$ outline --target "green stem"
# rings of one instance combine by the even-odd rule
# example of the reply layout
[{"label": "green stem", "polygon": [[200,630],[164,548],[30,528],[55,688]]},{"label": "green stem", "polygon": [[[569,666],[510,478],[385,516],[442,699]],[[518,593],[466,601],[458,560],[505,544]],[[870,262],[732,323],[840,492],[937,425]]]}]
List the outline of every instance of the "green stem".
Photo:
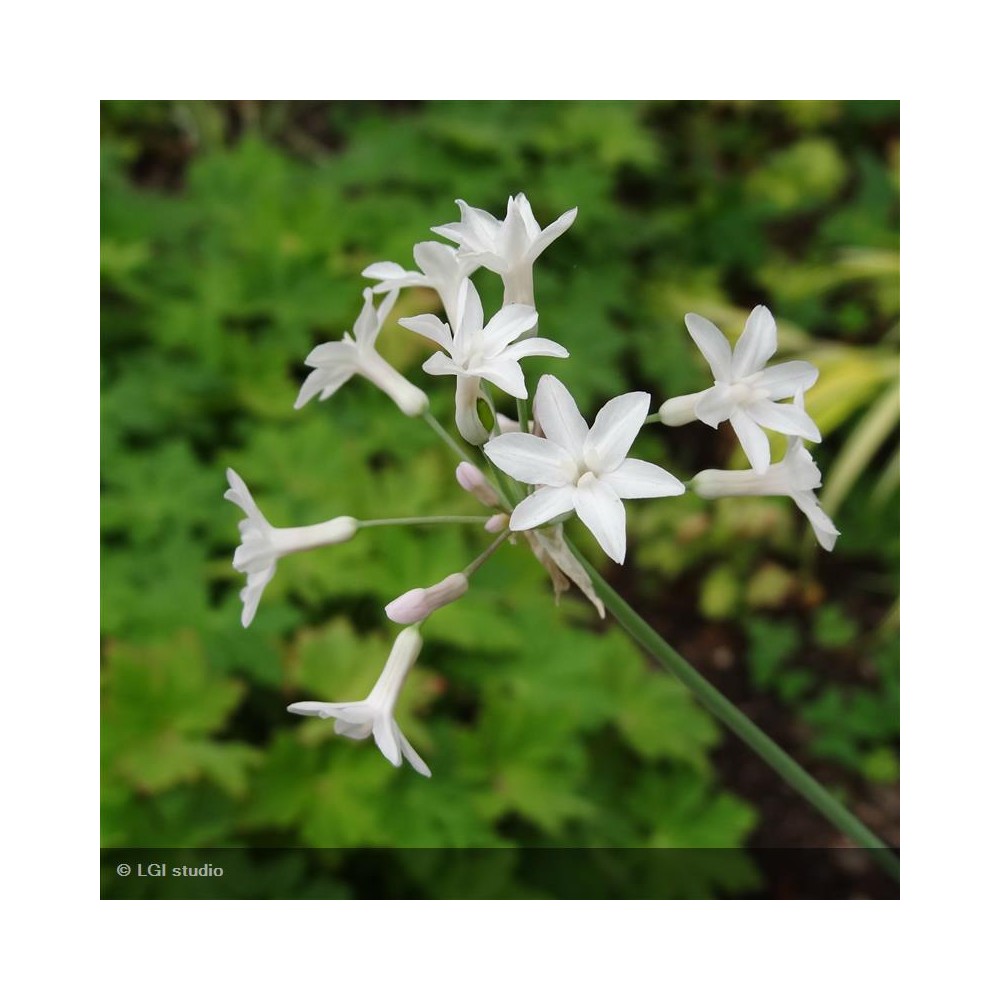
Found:
[{"label": "green stem", "polygon": [[460,461],[464,461],[474,465],[475,463],[474,459],[440,423],[427,409],[422,416],[431,428],[446,445],[459,457]]},{"label": "green stem", "polygon": [[654,412],[645,418],[644,425],[657,424],[663,423],[658,412]]},{"label": "green stem", "polygon": [[471,577],[501,546],[509,537],[511,533],[509,529],[506,529],[477,557],[462,571],[466,577]]},{"label": "green stem", "polygon": [[688,687],[701,703],[763,759],[798,793],[842,832],[860,845],[872,851],[879,865],[898,882],[899,878],[899,860],[895,853],[710,683],[658,634],[647,623],[603,578],[568,539],[567,545],[590,576],[597,593],[622,626],[640,646]]},{"label": "green stem", "polygon": [[410,517],[375,519],[358,521],[358,528],[396,526],[450,524],[474,524],[483,525],[488,518],[482,516],[460,515],[441,515],[439,516]]},{"label": "green stem", "polygon": [[529,433],[529,408],[527,400],[517,399],[516,403],[518,419],[521,432],[525,433]]}]

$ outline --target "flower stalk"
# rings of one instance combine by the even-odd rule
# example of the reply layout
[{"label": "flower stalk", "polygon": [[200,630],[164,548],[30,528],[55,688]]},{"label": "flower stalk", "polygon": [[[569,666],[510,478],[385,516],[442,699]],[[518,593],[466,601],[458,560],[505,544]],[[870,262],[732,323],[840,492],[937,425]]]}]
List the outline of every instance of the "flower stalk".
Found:
[{"label": "flower stalk", "polygon": [[663,667],[673,673],[709,711],[733,732],[774,770],[802,797],[851,840],[872,852],[879,866],[898,882],[900,869],[899,860],[894,851],[845,807],[708,681],[671,646],[632,608],[568,540],[567,546],[587,572],[599,597],[629,635]]}]

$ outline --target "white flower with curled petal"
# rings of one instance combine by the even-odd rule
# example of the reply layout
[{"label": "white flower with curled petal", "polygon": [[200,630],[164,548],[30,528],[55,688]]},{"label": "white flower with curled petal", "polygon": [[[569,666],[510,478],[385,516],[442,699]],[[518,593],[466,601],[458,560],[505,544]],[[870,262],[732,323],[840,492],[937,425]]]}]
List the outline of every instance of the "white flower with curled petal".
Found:
[{"label": "white flower with curled petal", "polygon": [[535,419],[546,437],[514,432],[500,435],[487,443],[484,449],[491,461],[516,480],[537,486],[535,491],[513,509],[509,526],[514,532],[534,528],[574,510],[613,561],[623,563],[626,550],[625,510],[621,499],[675,496],[684,493],[684,485],[669,472],[651,463],[626,456],[649,411],[650,395],[643,392],[628,393],[610,400],[598,413],[590,429],[568,391],[553,375],[543,375],[535,397]]},{"label": "white flower with curled petal", "polygon": [[470,280],[466,279],[460,290],[458,300],[458,324],[453,336],[450,326],[436,316],[428,314],[400,320],[400,325],[430,339],[445,350],[434,353],[422,366],[429,375],[457,375],[456,400],[456,422],[464,438],[472,444],[482,444],[489,437],[476,414],[475,406],[479,391],[479,380],[484,379],[513,396],[524,400],[529,395],[519,361],[528,356],[568,357],[568,350],[549,339],[534,337],[518,341],[520,336],[534,327],[538,316],[532,307],[525,305],[505,305],[484,327],[484,313],[479,294]]},{"label": "white flower with curled petal", "polygon": [[821,487],[821,472],[799,437],[790,437],[783,461],[770,465],[761,476],[751,471],[705,470],[695,476],[691,484],[697,494],[708,499],[737,495],[789,496],[809,520],[819,544],[827,551],[832,551],[839,533],[830,518],[821,508],[814,493]]},{"label": "white flower with curled petal", "polygon": [[413,251],[414,259],[421,271],[408,271],[398,264],[390,262],[381,262],[370,265],[361,273],[365,277],[376,279],[379,283],[373,287],[374,294],[382,294],[408,287],[428,287],[436,291],[440,298],[449,322],[455,327],[458,317],[458,296],[463,281],[480,266],[470,257],[461,257],[455,248],[433,241],[426,241],[415,245]]},{"label": "white flower with curled petal", "polygon": [[500,275],[504,282],[504,304],[534,304],[532,268],[535,260],[559,236],[571,226],[577,215],[577,208],[570,209],[542,231],[525,195],[521,193],[508,199],[507,214],[502,222],[486,211],[472,207],[462,200],[456,200],[462,214],[460,222],[432,227],[432,231],[459,244],[459,258],[465,258]]},{"label": "white flower with curled petal", "polygon": [[380,751],[394,766],[399,767],[404,757],[419,774],[430,778],[431,771],[402,733],[393,716],[394,709],[407,674],[416,661],[423,642],[417,627],[408,627],[399,633],[381,675],[369,694],[363,701],[346,703],[300,702],[288,706],[288,712],[335,719],[334,732],[359,741],[371,735]]},{"label": "white flower with curled petal", "polygon": [[355,535],[359,524],[355,518],[343,516],[315,525],[290,528],[274,528],[261,513],[244,481],[233,469],[227,469],[227,478],[230,486],[223,497],[240,507],[247,516],[239,524],[241,543],[234,553],[233,565],[236,570],[247,574],[247,584],[239,593],[244,605],[241,620],[244,627],[248,627],[253,620],[263,591],[275,574],[278,559],[288,554],[347,541]]},{"label": "white flower with curled petal", "polygon": [[758,305],[751,313],[734,350],[721,330],[707,319],[691,312],[684,317],[690,334],[711,367],[716,385],[702,392],[669,400],[659,408],[662,423],[675,426],[697,419],[716,429],[724,420],[729,420],[756,474],[763,474],[770,461],[770,446],[763,427],[816,442],[821,440],[820,432],[801,404],[782,404],[776,401],[791,397],[810,388],[819,376],[816,367],[806,361],[789,361],[766,369],[765,364],[777,350],[777,329],[772,314],[764,305]]},{"label": "white flower with curled petal", "polygon": [[373,289],[364,289],[364,305],[353,327],[353,338],[345,332],[341,341],[325,343],[314,348],[306,358],[305,363],[315,369],[305,380],[294,405],[298,410],[317,394],[322,402],[331,396],[356,373],[369,380],[389,396],[407,416],[418,416],[428,409],[428,400],[425,394],[396,371],[375,349],[375,342],[384,323],[398,296],[398,291],[389,292],[376,309],[373,305]]}]

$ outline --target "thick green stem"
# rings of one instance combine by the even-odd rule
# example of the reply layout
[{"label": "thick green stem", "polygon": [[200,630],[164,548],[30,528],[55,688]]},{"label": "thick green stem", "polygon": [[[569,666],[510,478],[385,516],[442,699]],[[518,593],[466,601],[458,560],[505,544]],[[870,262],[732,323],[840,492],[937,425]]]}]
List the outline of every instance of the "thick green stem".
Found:
[{"label": "thick green stem", "polygon": [[637,643],[688,687],[701,703],[763,759],[798,793],[842,832],[858,844],[872,851],[879,865],[898,882],[899,876],[899,860],[895,853],[698,672],[656,632],[645,621],[603,578],[567,539],[570,549],[590,576],[596,591],[608,609]]}]

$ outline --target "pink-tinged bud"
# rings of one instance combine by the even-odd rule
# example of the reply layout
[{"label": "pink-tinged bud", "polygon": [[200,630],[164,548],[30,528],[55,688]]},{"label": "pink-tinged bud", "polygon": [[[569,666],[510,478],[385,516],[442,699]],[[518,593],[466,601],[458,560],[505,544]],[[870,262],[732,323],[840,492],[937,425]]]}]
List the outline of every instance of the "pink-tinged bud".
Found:
[{"label": "pink-tinged bud", "polygon": [[509,515],[502,513],[498,513],[489,518],[484,525],[486,531],[492,533],[498,533],[506,529],[509,523]]},{"label": "pink-tinged bud", "polygon": [[385,610],[389,619],[400,624],[413,624],[421,621],[440,608],[462,597],[468,591],[468,578],[462,573],[455,573],[429,588],[416,588],[405,593],[386,606]]},{"label": "pink-tinged bud", "polygon": [[496,492],[479,469],[468,462],[461,462],[456,469],[456,478],[459,486],[477,498],[480,502],[489,507],[495,507],[500,505],[500,500]]}]

